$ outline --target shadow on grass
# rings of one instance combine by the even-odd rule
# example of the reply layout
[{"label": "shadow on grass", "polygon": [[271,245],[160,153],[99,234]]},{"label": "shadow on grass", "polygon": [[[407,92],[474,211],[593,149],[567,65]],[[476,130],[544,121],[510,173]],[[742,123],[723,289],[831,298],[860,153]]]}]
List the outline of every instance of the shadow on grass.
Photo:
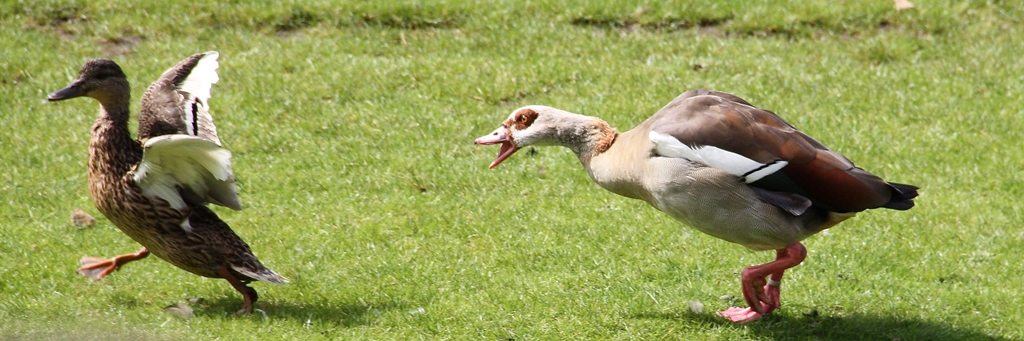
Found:
[{"label": "shadow on grass", "polygon": [[712,313],[699,314],[683,313],[643,313],[635,314],[630,318],[639,319],[660,319],[696,322],[705,325],[726,328],[745,328],[752,334],[777,340],[806,340],[810,339],[831,340],[979,340],[1001,341],[1010,339],[990,336],[976,330],[959,329],[944,324],[894,316],[878,316],[852,315],[840,317],[831,317],[821,316],[813,317],[772,314],[756,322],[743,325],[736,325]]},{"label": "shadow on grass", "polygon": [[[294,320],[303,325],[312,325],[318,328],[329,326],[347,327],[370,324],[379,316],[390,310],[403,309],[402,305],[391,302],[334,302],[326,300],[310,303],[295,304],[287,302],[272,302],[258,301],[254,304],[254,308],[263,310],[268,318],[273,319],[285,318]],[[196,315],[214,316],[219,315],[233,315],[242,305],[241,297],[231,296],[208,299],[194,306]],[[261,318],[262,313],[254,311],[250,318]]]}]

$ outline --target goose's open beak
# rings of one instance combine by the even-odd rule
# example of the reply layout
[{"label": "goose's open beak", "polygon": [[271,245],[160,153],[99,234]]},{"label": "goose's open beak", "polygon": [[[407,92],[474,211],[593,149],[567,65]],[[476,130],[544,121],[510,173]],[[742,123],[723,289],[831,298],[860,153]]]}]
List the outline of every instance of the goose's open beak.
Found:
[{"label": "goose's open beak", "polygon": [[501,144],[501,147],[495,160],[488,167],[492,169],[520,149],[517,147],[511,137],[509,129],[504,125],[491,133],[476,139],[474,144],[482,145]]}]

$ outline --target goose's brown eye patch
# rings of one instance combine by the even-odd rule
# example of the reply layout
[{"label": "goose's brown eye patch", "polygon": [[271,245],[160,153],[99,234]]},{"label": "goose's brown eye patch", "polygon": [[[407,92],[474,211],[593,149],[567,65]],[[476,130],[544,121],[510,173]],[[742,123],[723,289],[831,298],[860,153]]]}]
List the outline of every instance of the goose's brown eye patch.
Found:
[{"label": "goose's brown eye patch", "polygon": [[516,130],[523,130],[529,127],[534,122],[538,115],[538,113],[531,109],[522,109],[515,114],[514,121],[514,126]]}]

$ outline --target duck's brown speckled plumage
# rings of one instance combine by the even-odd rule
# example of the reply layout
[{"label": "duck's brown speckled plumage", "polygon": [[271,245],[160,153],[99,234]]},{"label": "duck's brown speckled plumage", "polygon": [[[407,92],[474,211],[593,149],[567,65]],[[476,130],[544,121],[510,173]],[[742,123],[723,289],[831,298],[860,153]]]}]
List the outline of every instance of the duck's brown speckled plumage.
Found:
[{"label": "duck's brown speckled plumage", "polygon": [[[134,178],[134,167],[142,158],[142,149],[138,141],[131,139],[126,122],[116,122],[102,114],[94,125],[90,143],[90,154],[88,175],[90,194],[97,209],[102,213],[123,232],[158,257],[182,269],[204,277],[221,278],[216,269],[220,265],[228,264],[233,268],[245,268],[257,273],[264,272],[268,278],[280,277],[261,264],[251,251],[248,245],[208,208],[201,205],[189,207],[190,212],[182,212],[169,206],[165,201],[147,197],[136,184]],[[187,217],[193,228],[193,232],[185,232],[179,224]],[[245,281],[258,280],[235,271],[234,274]]]},{"label": "duck's brown speckled plumage", "polygon": [[[167,201],[145,195],[135,179],[136,170],[143,158],[143,145],[132,137],[128,127],[130,93],[127,82],[117,65],[108,60],[93,60],[84,65],[78,79],[69,87],[50,95],[51,101],[82,96],[92,97],[100,101],[101,109],[91,133],[88,169],[89,191],[95,205],[115,226],[156,256],[180,268],[200,276],[215,278],[235,277],[242,283],[260,280],[281,284],[287,280],[261,264],[244,241],[212,211],[203,204],[190,202],[186,208],[178,210],[170,206]],[[255,290],[232,283],[246,298],[246,306],[242,309],[250,308],[251,300],[256,300]],[[174,132],[170,131],[155,132],[143,126],[139,133],[155,136]],[[186,231],[181,224],[187,218],[193,230]],[[225,270],[231,275],[226,277]],[[69,88],[73,93],[68,95]]]}]

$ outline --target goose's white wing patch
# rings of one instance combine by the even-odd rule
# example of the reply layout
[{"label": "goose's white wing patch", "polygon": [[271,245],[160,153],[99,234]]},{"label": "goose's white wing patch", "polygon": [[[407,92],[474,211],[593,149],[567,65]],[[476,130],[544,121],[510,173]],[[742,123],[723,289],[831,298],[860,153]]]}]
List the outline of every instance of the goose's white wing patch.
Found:
[{"label": "goose's white wing patch", "polygon": [[746,183],[752,183],[785,167],[789,162],[778,160],[763,164],[738,154],[712,146],[688,146],[670,135],[651,131],[648,136],[655,145],[655,150],[658,155],[666,157],[683,158],[725,171],[743,178]]},{"label": "goose's white wing patch", "polygon": [[[173,208],[182,209],[187,205],[182,195],[182,191],[192,194],[197,199],[238,210],[242,208],[234,184],[235,180],[230,165],[231,152],[208,140],[190,136],[177,134],[160,136],[147,140],[144,146],[143,159],[136,170],[134,178],[145,195],[167,201]],[[186,220],[181,226],[190,232],[191,228]]]}]

